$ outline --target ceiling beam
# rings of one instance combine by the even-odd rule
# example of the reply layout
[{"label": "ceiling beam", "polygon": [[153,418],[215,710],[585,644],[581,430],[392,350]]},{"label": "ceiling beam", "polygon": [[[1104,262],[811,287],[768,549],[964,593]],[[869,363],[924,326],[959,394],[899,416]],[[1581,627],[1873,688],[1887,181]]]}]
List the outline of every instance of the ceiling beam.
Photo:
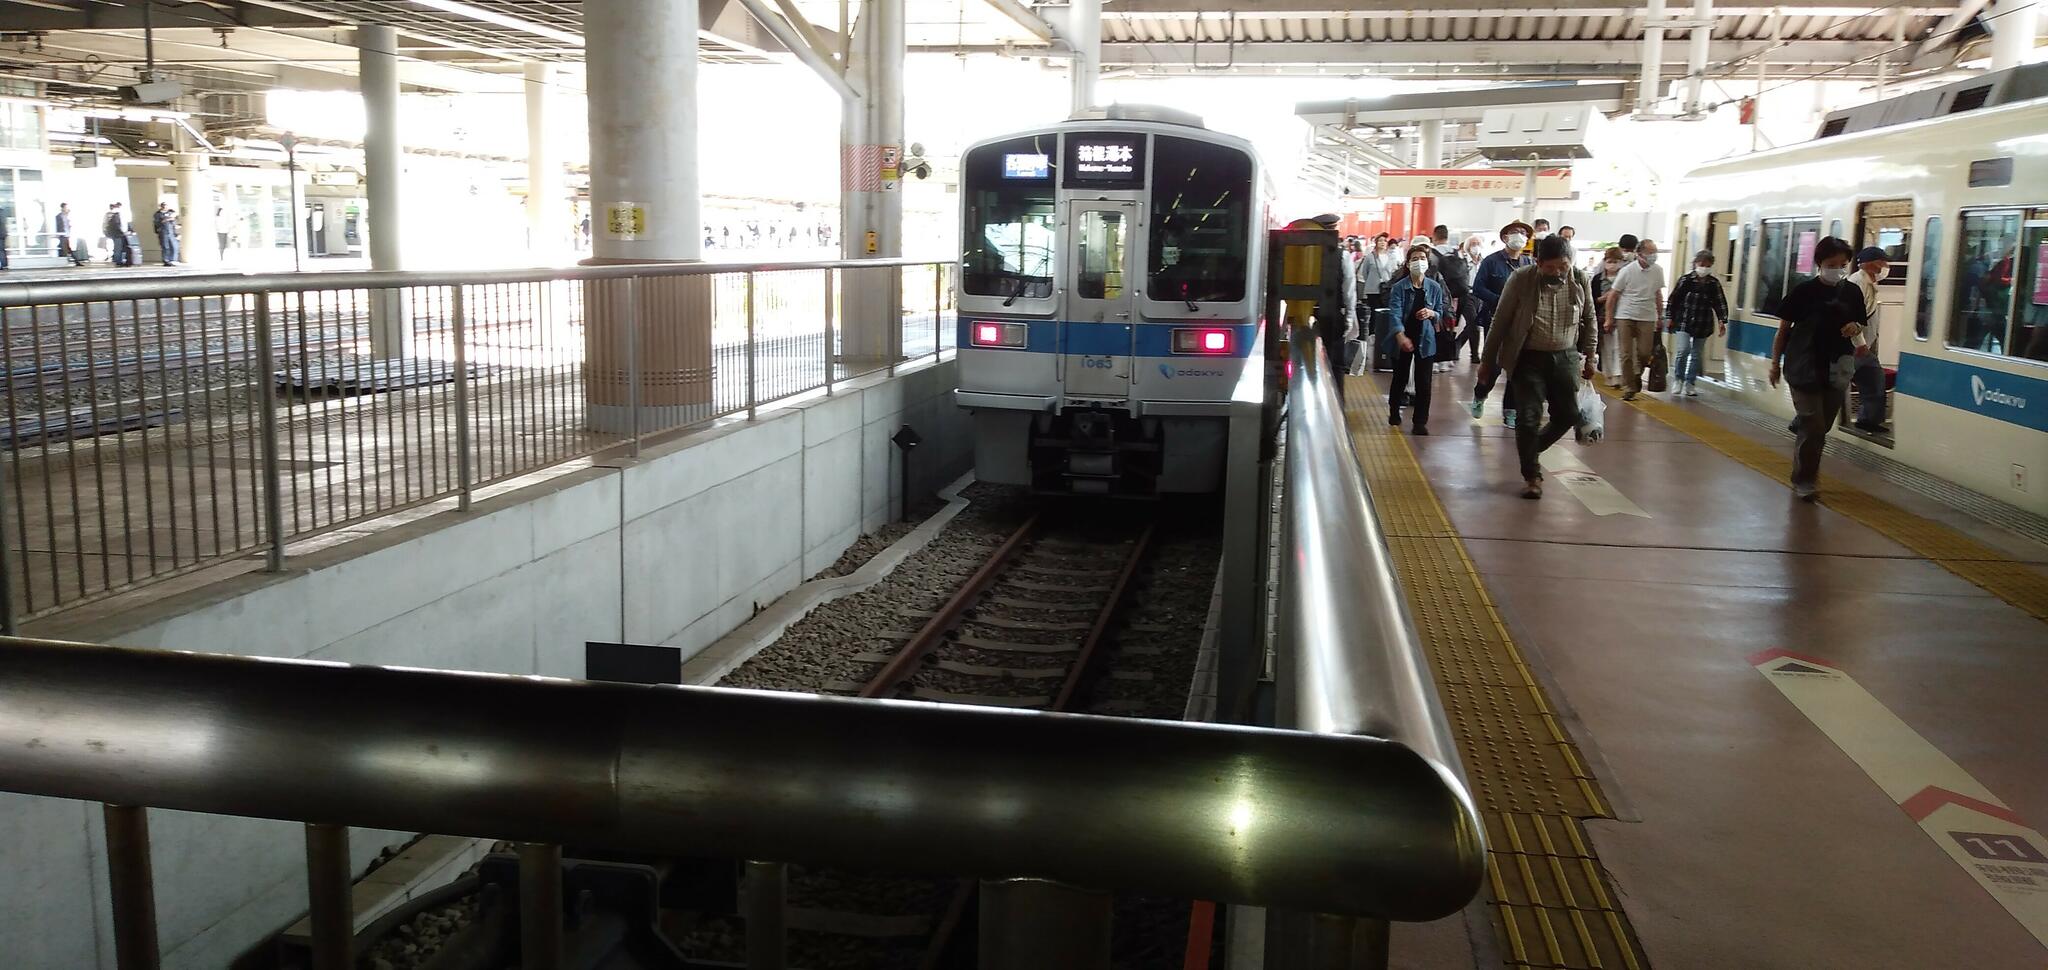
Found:
[{"label": "ceiling beam", "polygon": [[986,0],[989,4],[1043,43],[1052,44],[1060,39],[1057,33],[1045,19],[1018,0]]},{"label": "ceiling beam", "polygon": [[[1193,17],[1234,12],[1240,17],[1391,19],[1411,20],[1420,17],[1466,16],[1496,18],[1567,17],[1641,17],[1645,7],[1617,0],[1537,0],[1525,8],[1496,0],[1435,0],[1422,7],[1386,3],[1382,0],[1231,0],[1226,4],[1199,5],[1191,0],[1106,0],[1103,17]],[[1924,17],[1943,17],[1958,9],[1958,2],[1935,2],[1883,8],[1841,0],[1792,0],[1768,4],[1752,2],[1714,6],[1716,17],[1772,16],[1777,15],[1848,17],[1905,15]]]},{"label": "ceiling beam", "polygon": [[[1477,77],[1516,64],[1641,67],[1642,43],[1635,41],[1562,40],[1500,41],[1261,42],[1221,43],[1102,43],[1103,64],[1143,68],[1156,65],[1187,65],[1211,70],[1239,66],[1300,66],[1341,72],[1350,67],[1466,67]],[[1710,48],[1709,61],[1720,62],[1743,58],[1770,46],[1769,61],[1781,71],[1788,67],[1841,65],[1876,57],[1895,46],[1887,41],[1821,41],[1791,41],[1773,47],[1767,42],[1715,41]],[[1687,60],[1685,45],[1673,44],[1665,46],[1665,64],[1683,68]]]}]

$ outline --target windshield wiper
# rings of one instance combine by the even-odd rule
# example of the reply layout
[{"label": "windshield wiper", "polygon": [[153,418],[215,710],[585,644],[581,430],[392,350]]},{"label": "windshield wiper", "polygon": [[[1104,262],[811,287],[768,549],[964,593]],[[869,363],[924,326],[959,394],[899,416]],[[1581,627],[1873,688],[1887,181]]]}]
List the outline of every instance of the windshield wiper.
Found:
[{"label": "windshield wiper", "polygon": [[1198,312],[1200,308],[1196,302],[1191,299],[1184,298],[1184,303],[1187,309],[1192,312]]},{"label": "windshield wiper", "polygon": [[1026,280],[1023,276],[1016,277],[1016,284],[1012,293],[1001,305],[1006,308],[1012,306],[1023,293],[1026,285]]}]

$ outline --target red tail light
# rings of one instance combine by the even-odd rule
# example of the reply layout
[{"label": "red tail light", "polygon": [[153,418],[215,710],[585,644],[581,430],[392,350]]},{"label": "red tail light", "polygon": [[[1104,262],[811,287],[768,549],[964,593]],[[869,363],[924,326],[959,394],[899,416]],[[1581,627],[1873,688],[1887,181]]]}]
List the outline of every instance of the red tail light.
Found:
[{"label": "red tail light", "polygon": [[1011,323],[978,321],[973,324],[970,337],[972,345],[978,347],[1007,348],[1024,348],[1028,343],[1028,325],[1020,323]]},{"label": "red tail light", "polygon": [[1236,333],[1229,329],[1175,329],[1172,334],[1172,353],[1179,354],[1227,355],[1234,353]]}]

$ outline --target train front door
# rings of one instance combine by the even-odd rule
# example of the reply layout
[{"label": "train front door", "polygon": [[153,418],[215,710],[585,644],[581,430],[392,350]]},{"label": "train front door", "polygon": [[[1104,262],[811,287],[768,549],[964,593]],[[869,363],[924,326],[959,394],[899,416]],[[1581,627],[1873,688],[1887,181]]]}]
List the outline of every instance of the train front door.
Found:
[{"label": "train front door", "polygon": [[1069,250],[1071,262],[1061,310],[1061,359],[1067,396],[1088,399],[1124,399],[1129,395],[1133,352],[1135,295],[1130,286],[1139,276],[1134,267],[1136,204],[1131,202],[1073,202],[1068,213]]}]

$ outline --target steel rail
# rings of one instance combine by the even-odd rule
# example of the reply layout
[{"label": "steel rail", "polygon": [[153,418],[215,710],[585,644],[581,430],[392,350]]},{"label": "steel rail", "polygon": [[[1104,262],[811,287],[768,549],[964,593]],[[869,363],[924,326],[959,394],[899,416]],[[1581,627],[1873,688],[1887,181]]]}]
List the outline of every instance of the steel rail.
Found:
[{"label": "steel rail", "polygon": [[854,270],[943,265],[945,260],[880,258],[805,262],[715,263],[627,263],[569,267],[437,272],[399,271],[365,271],[298,273],[230,274],[133,278],[95,281],[73,280],[0,283],[0,308],[166,298],[244,295],[254,292],[268,293],[508,284],[574,280],[605,280],[659,277],[710,276],[732,273],[820,270]]},{"label": "steel rail", "polygon": [[1134,588],[1134,578],[1149,552],[1157,527],[1157,519],[1147,524],[1119,571],[1103,604],[1091,626],[1067,675],[1050,708],[1054,711],[1068,711],[1079,700],[1095,669],[1099,667],[1112,624],[1128,600]]},{"label": "steel rail", "polygon": [[1036,533],[1040,523],[1040,513],[1035,512],[1007,538],[886,663],[864,687],[858,696],[866,698],[890,697],[915,674],[927,655],[937,648]]},{"label": "steel rail", "polygon": [[1479,831],[1436,765],[1395,741],[1253,728],[754,691],[644,686],[0,639],[0,791],[179,810],[676,855],[786,861],[996,878],[1035,877],[1100,888],[1341,914],[1428,921],[1458,911],[1474,894],[1484,869]]}]

